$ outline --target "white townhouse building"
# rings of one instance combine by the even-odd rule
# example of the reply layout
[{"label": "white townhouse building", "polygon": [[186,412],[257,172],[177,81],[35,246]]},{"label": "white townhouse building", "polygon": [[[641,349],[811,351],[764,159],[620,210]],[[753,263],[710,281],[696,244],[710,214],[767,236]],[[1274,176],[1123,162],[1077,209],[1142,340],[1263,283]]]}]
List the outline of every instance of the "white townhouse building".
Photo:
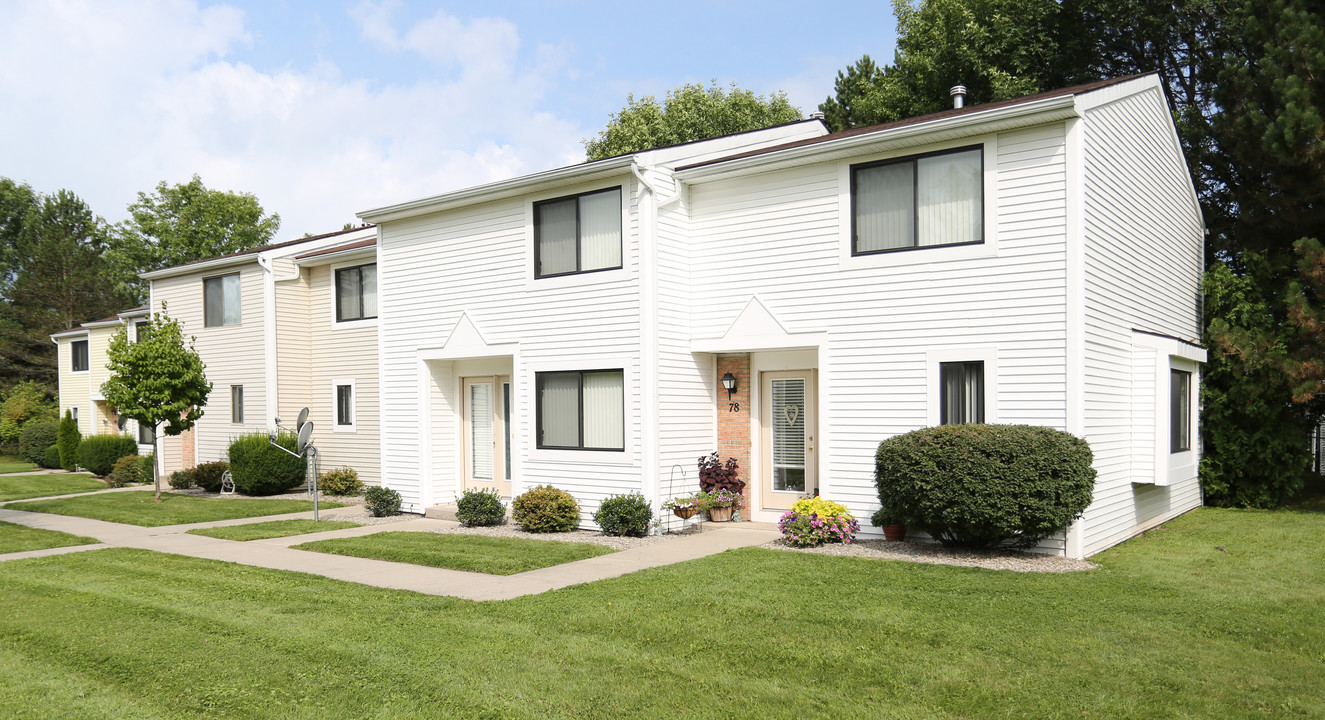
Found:
[{"label": "white townhouse building", "polygon": [[694,490],[696,458],[713,451],[738,458],[749,489],[748,519],[772,521],[799,496],[816,490],[866,520],[879,505],[873,481],[873,451],[886,437],[946,422],[1025,423],[1062,429],[1089,440],[1099,474],[1094,501],[1081,520],[1043,549],[1077,557],[1090,555],[1201,504],[1197,478],[1201,324],[1202,218],[1159,80],[1144,74],[831,134],[816,120],[601,160],[361,212],[377,229],[382,478],[414,513],[451,500],[466,487],[495,487],[506,497],[545,482],[573,493],[588,520],[603,497],[636,491],[655,501]]},{"label": "white townhouse building", "polygon": [[112,317],[86,322],[75,328],[50,335],[57,347],[59,410],[61,419],[68,412],[76,422],[82,435],[116,434],[126,433],[137,438],[140,454],[151,453],[154,440],[151,428],[139,427],[136,421],[119,417],[115,409],[107,404],[101,390],[103,384],[109,377],[107,366],[109,341],[124,327],[130,342],[136,342],[148,320],[149,309],[145,306],[123,311]]}]

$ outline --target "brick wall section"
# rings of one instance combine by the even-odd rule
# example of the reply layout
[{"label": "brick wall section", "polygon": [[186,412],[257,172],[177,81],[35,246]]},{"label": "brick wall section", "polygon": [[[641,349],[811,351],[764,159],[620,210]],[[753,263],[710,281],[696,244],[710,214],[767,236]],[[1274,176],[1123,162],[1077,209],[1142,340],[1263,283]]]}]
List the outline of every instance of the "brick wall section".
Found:
[{"label": "brick wall section", "polygon": [[[751,434],[750,401],[752,389],[749,354],[718,354],[715,382],[717,389],[717,431],[718,437],[717,450],[724,463],[727,457],[735,457],[739,464],[739,477],[745,481],[745,507],[741,515],[743,520],[749,520],[753,479],[750,474],[752,442]],[[729,371],[737,380],[737,388],[730,398],[719,380]],[[732,403],[739,405],[739,411],[732,412]]]},{"label": "brick wall section", "polygon": [[186,469],[193,468],[196,464],[194,434],[195,430],[191,428],[181,433],[180,436],[182,447],[182,467]]}]

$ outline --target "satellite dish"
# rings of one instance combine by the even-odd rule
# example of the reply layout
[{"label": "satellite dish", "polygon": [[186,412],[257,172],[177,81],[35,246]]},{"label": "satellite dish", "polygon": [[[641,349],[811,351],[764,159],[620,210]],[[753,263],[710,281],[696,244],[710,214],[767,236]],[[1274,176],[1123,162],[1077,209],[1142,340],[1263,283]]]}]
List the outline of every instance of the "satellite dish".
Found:
[{"label": "satellite dish", "polygon": [[302,424],[299,429],[298,434],[298,439],[296,452],[302,454],[308,446],[314,428],[314,424],[310,421]]},{"label": "satellite dish", "polygon": [[305,406],[299,413],[295,425],[297,429],[301,428],[308,419],[309,413],[309,409]]}]

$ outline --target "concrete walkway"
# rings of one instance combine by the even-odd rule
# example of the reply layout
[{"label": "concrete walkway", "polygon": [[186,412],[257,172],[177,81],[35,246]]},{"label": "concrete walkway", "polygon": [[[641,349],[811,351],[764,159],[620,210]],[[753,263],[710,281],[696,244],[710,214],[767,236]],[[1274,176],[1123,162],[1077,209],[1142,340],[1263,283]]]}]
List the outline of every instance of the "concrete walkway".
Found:
[{"label": "concrete walkway", "polygon": [[371,525],[286,538],[240,542],[186,534],[189,529],[290,519],[311,519],[313,513],[307,512],[244,519],[149,528],[89,519],[0,508],[0,521],[95,538],[100,544],[0,555],[0,561],[114,547],[128,547],[274,569],[308,573],[349,582],[480,601],[511,599],[712,555],[730,549],[762,544],[778,537],[777,531],[745,524],[715,528],[709,524],[703,533],[688,535],[588,559],[508,576],[499,576],[297,550],[289,546],[319,539],[361,536],[386,531],[425,531],[458,525],[450,521],[420,518],[383,525]]}]

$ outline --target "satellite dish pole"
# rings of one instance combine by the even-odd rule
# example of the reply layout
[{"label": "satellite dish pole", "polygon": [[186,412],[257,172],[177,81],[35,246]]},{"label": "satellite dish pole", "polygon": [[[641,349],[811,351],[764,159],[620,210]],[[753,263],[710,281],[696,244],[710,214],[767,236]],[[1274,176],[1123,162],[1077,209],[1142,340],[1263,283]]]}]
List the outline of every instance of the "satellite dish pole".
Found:
[{"label": "satellite dish pole", "polygon": [[[317,483],[318,475],[318,451],[310,442],[314,424],[308,420],[309,409],[305,407],[299,412],[297,427],[297,441],[296,452],[284,447],[277,442],[277,433],[273,432],[269,434],[269,444],[295,457],[306,458],[306,475],[310,464],[312,469],[311,479],[308,483],[314,506],[314,522],[319,521],[319,503]],[[280,418],[276,417],[274,422],[278,428],[290,432],[294,432],[280,424]]]}]

